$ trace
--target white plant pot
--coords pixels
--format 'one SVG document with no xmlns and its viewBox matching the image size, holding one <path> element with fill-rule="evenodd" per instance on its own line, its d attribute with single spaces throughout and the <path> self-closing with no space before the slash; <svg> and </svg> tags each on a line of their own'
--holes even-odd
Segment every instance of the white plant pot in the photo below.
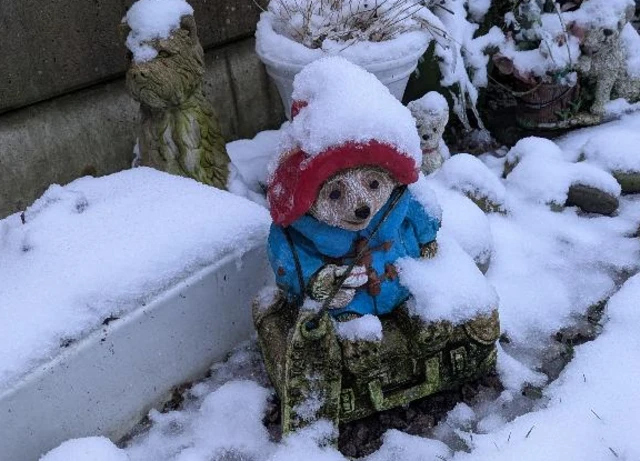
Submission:
<svg viewBox="0 0 640 461">
<path fill-rule="evenodd" d="M 356 63 L 376 76 L 389 90 L 391 94 L 401 101 L 411 73 L 416 69 L 419 59 L 425 52 L 427 48 L 415 50 L 400 58 L 386 61 L 377 61 L 370 64 Z M 278 59 L 272 54 L 266 57 L 257 46 L 256 51 L 261 60 L 265 65 L 267 72 L 274 81 L 279 92 L 287 118 L 291 120 L 291 108 L 294 77 L 308 64 L 314 59 L 302 64 Z"/>
</svg>

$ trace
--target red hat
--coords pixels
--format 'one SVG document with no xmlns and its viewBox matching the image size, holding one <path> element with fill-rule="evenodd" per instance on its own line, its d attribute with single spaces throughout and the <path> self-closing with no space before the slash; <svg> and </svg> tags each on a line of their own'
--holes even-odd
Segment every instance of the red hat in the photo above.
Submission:
<svg viewBox="0 0 640 461">
<path fill-rule="evenodd" d="M 288 226 L 309 211 L 315 200 L 323 183 L 342 170 L 366 166 L 375 166 L 385 169 L 399 184 L 409 184 L 417 181 L 422 157 L 419 138 L 414 120 L 409 110 L 401 104 L 374 75 L 340 57 L 328 57 L 313 62 L 305 67 L 294 79 L 293 103 L 291 112 L 293 119 L 283 133 L 281 143 L 284 153 L 279 158 L 269 180 L 267 196 L 274 224 Z"/>
<path fill-rule="evenodd" d="M 314 202 L 323 183 L 341 170 L 368 165 L 382 167 L 400 184 L 410 184 L 418 180 L 418 171 L 414 160 L 388 144 L 372 140 L 366 143 L 349 142 L 329 149 L 315 156 L 308 156 L 304 151 L 297 149 L 282 156 L 276 169 L 269 181 L 267 196 L 273 221 L 276 225 L 287 226 L 308 212 Z"/>
</svg>

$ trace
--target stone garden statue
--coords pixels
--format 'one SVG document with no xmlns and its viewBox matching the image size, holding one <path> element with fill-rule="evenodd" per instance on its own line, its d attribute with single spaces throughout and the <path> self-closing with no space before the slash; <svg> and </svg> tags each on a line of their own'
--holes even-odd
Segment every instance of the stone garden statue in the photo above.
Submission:
<svg viewBox="0 0 640 461">
<path fill-rule="evenodd" d="M 138 141 L 140 164 L 175 174 L 189 177 L 221 189 L 226 189 L 229 176 L 230 162 L 216 114 L 202 92 L 203 76 L 205 71 L 203 50 L 199 41 L 191 7 L 183 1 L 183 9 L 175 11 L 174 22 L 163 24 L 167 17 L 160 17 L 151 31 L 144 29 L 150 25 L 143 18 L 154 17 L 153 8 L 159 8 L 156 2 L 149 0 L 139 0 L 129 11 L 123 25 L 128 36 L 127 45 L 132 52 L 132 58 L 126 80 L 128 89 L 133 98 L 140 103 L 140 128 Z M 179 6 L 182 2 L 170 2 Z M 164 26 L 164 31 L 157 33 Z"/>
<path fill-rule="evenodd" d="M 411 102 L 407 105 L 416 121 L 417 126 L 421 141 L 421 146 L 423 154 L 423 159 L 421 168 L 424 174 L 429 174 L 440 168 L 444 160 L 448 159 L 450 155 L 449 151 L 442 137 L 449 119 L 449 108 L 446 99 L 438 92 L 433 91 L 429 92 L 419 99 Z"/>
<path fill-rule="evenodd" d="M 627 9 L 623 12 L 616 23 L 610 27 L 602 27 L 595 22 L 585 28 L 574 24 L 571 31 L 581 38 L 581 50 L 582 54 L 578 62 L 578 70 L 582 82 L 593 91 L 593 102 L 589 111 L 596 116 L 601 116 L 605 114 L 605 105 L 613 98 L 624 98 L 633 103 L 640 98 L 640 80 L 632 78 L 627 71 L 627 61 L 621 41 L 621 33 L 625 26 L 630 22 L 634 15 L 635 9 L 633 5 L 629 5 Z M 583 7 L 587 7 L 589 3 L 586 1 Z"/>
<path fill-rule="evenodd" d="M 287 148 L 274 164 L 268 186 L 268 198 L 273 221 L 268 242 L 268 255 L 276 277 L 277 288 L 261 294 L 254 304 L 253 316 L 267 370 L 280 398 L 283 434 L 325 418 L 339 424 L 402 405 L 445 389 L 455 387 L 490 371 L 495 365 L 495 344 L 499 333 L 498 312 L 455 326 L 445 321 L 427 323 L 412 314 L 405 304 L 412 294 L 400 283 L 395 264 L 399 258 L 432 258 L 437 256 L 439 219 L 430 214 L 408 186 L 418 180 L 421 156 L 419 140 L 411 114 L 370 74 L 340 58 L 325 58 L 309 65 L 295 78 L 293 119 L 284 137 Z M 362 94 L 381 98 L 374 103 L 366 102 Z M 331 124 L 321 122 L 326 115 L 332 118 Z M 348 98 L 351 90 L 365 92 Z M 332 93 L 327 85 L 338 88 Z"/>
</svg>

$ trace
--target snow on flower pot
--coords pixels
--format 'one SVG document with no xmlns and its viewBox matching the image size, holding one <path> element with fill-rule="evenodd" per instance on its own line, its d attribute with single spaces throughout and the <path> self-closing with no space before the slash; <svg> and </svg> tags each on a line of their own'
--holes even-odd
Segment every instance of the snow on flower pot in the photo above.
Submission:
<svg viewBox="0 0 640 461">
<path fill-rule="evenodd" d="M 261 16 L 256 33 L 256 52 L 266 67 L 267 72 L 274 81 L 281 97 L 287 117 L 291 118 L 290 110 L 292 101 L 291 97 L 294 77 L 309 63 L 326 56 L 339 55 L 371 72 L 388 88 L 392 95 L 401 100 L 411 74 L 416 68 L 419 59 L 425 52 L 431 40 L 431 35 L 427 31 L 409 29 L 405 32 L 398 33 L 392 38 L 379 41 L 359 41 L 343 42 L 327 39 L 322 42 L 320 47 L 312 48 L 287 36 L 281 29 L 278 18 L 272 11 L 264 11 Z"/>
</svg>

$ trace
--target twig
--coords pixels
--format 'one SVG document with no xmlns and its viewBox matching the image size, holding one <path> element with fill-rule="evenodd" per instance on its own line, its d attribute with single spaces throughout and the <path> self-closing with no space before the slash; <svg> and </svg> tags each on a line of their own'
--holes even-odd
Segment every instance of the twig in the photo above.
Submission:
<svg viewBox="0 0 640 461">
<path fill-rule="evenodd" d="M 526 435 L 525 438 L 525 439 L 528 438 L 531 433 L 535 427 L 535 425 L 533 425 L 529 430 Z"/>
</svg>

